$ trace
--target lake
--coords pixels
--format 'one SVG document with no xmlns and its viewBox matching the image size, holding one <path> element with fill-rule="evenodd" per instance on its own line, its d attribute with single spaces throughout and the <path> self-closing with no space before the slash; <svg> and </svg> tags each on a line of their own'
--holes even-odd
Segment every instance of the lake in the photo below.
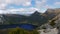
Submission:
<svg viewBox="0 0 60 34">
<path fill-rule="evenodd" d="M 28 30 L 32 30 L 37 28 L 37 26 L 30 24 L 12 24 L 8 25 L 0 25 L 0 29 L 4 29 L 11 28 L 16 28 L 17 27 Z"/>
</svg>

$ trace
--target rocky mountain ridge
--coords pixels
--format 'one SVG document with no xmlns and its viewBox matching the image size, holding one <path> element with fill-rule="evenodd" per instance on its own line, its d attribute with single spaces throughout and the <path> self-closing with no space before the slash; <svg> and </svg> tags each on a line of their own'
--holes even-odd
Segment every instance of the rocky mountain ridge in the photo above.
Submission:
<svg viewBox="0 0 60 34">
<path fill-rule="evenodd" d="M 48 10 L 44 13 L 43 14 L 38 12 L 39 11 L 36 11 L 32 14 L 29 16 L 22 15 L 16 14 L 0 14 L 0 24 L 14 24 L 27 23 L 32 24 L 40 26 L 45 23 L 46 23 L 50 20 L 51 20 L 59 14 L 60 14 L 60 9 L 46 9 Z"/>
</svg>

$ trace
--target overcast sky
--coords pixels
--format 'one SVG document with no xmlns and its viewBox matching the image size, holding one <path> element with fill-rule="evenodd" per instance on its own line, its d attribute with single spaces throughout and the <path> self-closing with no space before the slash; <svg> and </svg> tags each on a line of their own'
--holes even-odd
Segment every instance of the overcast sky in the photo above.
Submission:
<svg viewBox="0 0 60 34">
<path fill-rule="evenodd" d="M 43 13 L 44 12 L 49 8 L 60 8 L 60 0 L 0 0 L 0 14 L 3 13 L 9 13 L 20 14 L 18 13 L 26 14 L 30 14 L 37 10 L 38 11 Z"/>
</svg>

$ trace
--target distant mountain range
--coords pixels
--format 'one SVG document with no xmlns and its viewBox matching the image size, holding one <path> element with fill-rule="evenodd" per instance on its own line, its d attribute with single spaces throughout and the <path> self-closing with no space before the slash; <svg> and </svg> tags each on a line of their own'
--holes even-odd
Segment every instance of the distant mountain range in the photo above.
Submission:
<svg viewBox="0 0 60 34">
<path fill-rule="evenodd" d="M 37 11 L 36 11 L 32 14 L 29 16 L 22 15 L 16 14 L 0 14 L 0 25 L 7 24 L 20 24 L 23 23 L 21 24 L 26 23 L 35 25 L 40 26 L 45 23 L 46 23 L 50 20 L 57 16 L 59 13 L 60 15 L 60 9 L 46 9 L 48 10 L 44 13 L 40 13 Z"/>
</svg>

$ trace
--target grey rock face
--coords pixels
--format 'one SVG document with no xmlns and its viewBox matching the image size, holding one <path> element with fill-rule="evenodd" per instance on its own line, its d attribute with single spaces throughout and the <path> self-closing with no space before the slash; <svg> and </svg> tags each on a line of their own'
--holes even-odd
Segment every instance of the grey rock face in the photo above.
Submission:
<svg viewBox="0 0 60 34">
<path fill-rule="evenodd" d="M 0 15 L 0 24 L 3 24 L 3 21 L 4 19 L 2 15 Z"/>
<path fill-rule="evenodd" d="M 60 34 L 60 13 L 57 17 L 58 19 L 54 22 L 56 23 L 55 28 L 56 26 L 58 30 L 58 34 Z"/>
</svg>

